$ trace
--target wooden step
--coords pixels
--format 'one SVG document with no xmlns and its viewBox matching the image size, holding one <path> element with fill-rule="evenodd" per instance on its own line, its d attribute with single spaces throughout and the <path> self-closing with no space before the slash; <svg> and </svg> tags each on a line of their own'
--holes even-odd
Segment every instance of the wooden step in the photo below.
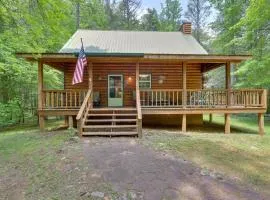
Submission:
<svg viewBox="0 0 270 200">
<path fill-rule="evenodd" d="M 136 119 L 89 119 L 85 120 L 86 124 L 88 122 L 95 122 L 99 123 L 104 122 L 135 122 L 138 120 Z"/>
<path fill-rule="evenodd" d="M 85 125 L 81 128 L 86 129 L 100 129 L 104 128 L 104 129 L 119 128 L 137 128 L 137 125 Z"/>
<path fill-rule="evenodd" d="M 136 132 L 83 132 L 82 135 L 85 136 L 123 136 L 138 135 L 138 133 Z"/>
<path fill-rule="evenodd" d="M 124 113 L 126 114 L 121 113 L 117 113 L 113 114 L 114 113 L 110 114 L 106 114 L 108 113 L 102 114 L 101 113 L 95 114 L 91 113 L 91 114 L 86 115 L 89 116 L 137 116 L 137 113 Z"/>
</svg>

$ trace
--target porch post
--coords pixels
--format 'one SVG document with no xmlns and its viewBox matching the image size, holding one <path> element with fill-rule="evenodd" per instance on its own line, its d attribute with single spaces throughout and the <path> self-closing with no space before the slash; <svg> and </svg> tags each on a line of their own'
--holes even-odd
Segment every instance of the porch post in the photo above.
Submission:
<svg viewBox="0 0 270 200">
<path fill-rule="evenodd" d="M 139 62 L 137 62 L 136 65 L 136 99 L 137 115 L 137 127 L 138 137 L 141 138 L 142 138 L 142 117 L 141 110 L 140 99 L 139 82 Z"/>
<path fill-rule="evenodd" d="M 226 82 L 227 98 L 227 106 L 228 108 L 231 104 L 231 64 L 228 60 L 228 62 L 226 62 Z M 229 134 L 230 132 L 230 114 L 226 113 L 228 114 L 225 114 L 225 134 Z"/>
<path fill-rule="evenodd" d="M 40 59 L 38 62 L 38 111 L 41 111 L 43 108 L 43 63 Z M 41 116 L 39 113 L 39 126 L 41 131 L 44 131 L 44 116 Z"/>
<path fill-rule="evenodd" d="M 182 117 L 182 132 L 185 133 L 186 131 L 186 126 L 187 128 L 186 123 L 186 114 L 183 114 Z"/>
<path fill-rule="evenodd" d="M 182 67 L 182 88 L 183 86 L 182 95 L 182 104 L 184 109 L 186 108 L 187 100 L 187 88 L 186 79 L 187 81 L 186 74 L 186 62 L 183 62 Z M 187 128 L 186 115 L 187 114 L 183 114 L 182 117 L 182 132 L 184 132 L 185 133 Z"/>
<path fill-rule="evenodd" d="M 232 63 L 228 62 L 226 64 L 226 81 L 227 97 L 227 106 L 230 106 L 231 104 L 231 64 Z"/>
<path fill-rule="evenodd" d="M 213 114 L 209 114 L 209 122 L 212 123 L 213 119 Z"/>
<path fill-rule="evenodd" d="M 230 134 L 230 120 L 231 122 L 230 118 L 230 114 L 225 114 L 225 134 Z"/>
<path fill-rule="evenodd" d="M 265 133 L 264 126 L 264 114 L 262 113 L 258 113 L 258 123 L 259 129 L 259 133 L 262 137 Z"/>
<path fill-rule="evenodd" d="M 182 85 L 183 89 L 182 93 L 183 91 L 182 96 L 182 102 L 183 108 L 186 108 L 186 105 L 187 101 L 186 103 L 187 97 L 186 99 L 187 95 L 187 88 L 186 79 L 187 81 L 186 74 L 186 62 L 183 62 L 182 75 L 183 75 L 182 80 Z"/>
<path fill-rule="evenodd" d="M 88 69 L 89 81 L 89 87 L 88 85 L 89 90 L 91 90 L 92 91 L 91 95 L 90 99 L 91 97 L 91 103 L 92 101 L 91 108 L 93 107 L 93 63 L 91 61 L 88 65 Z"/>
</svg>

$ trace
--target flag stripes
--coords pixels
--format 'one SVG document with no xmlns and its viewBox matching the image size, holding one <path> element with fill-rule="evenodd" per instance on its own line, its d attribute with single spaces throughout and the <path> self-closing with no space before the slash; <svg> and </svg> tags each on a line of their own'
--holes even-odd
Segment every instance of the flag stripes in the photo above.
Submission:
<svg viewBox="0 0 270 200">
<path fill-rule="evenodd" d="M 72 82 L 73 85 L 75 85 L 75 84 L 83 82 L 83 76 L 84 68 L 87 64 L 86 54 L 85 56 L 85 54 L 83 45 L 82 45 L 78 58 L 76 65 Z"/>
</svg>

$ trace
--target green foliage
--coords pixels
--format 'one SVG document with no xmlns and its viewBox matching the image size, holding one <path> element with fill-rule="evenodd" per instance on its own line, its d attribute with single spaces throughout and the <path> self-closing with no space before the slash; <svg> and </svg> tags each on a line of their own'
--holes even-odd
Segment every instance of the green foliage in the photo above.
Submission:
<svg viewBox="0 0 270 200">
<path fill-rule="evenodd" d="M 181 4 L 179 0 L 165 0 L 165 4 L 161 4 L 161 12 L 160 16 L 161 26 L 161 30 L 166 31 L 178 31 L 180 27 L 179 28 L 180 22 L 182 9 Z"/>
<path fill-rule="evenodd" d="M 193 33 L 194 37 L 198 40 L 198 42 L 202 43 L 206 34 L 206 21 L 209 16 L 211 12 L 211 7 L 208 0 L 189 0 L 188 3 L 188 9 L 185 13 L 185 17 L 192 23 L 193 27 Z"/>
<path fill-rule="evenodd" d="M 147 13 L 142 16 L 141 23 L 142 30 L 149 31 L 158 31 L 160 28 L 160 23 L 158 14 L 156 9 L 154 8 L 152 9 L 148 8 L 147 11 Z"/>
</svg>

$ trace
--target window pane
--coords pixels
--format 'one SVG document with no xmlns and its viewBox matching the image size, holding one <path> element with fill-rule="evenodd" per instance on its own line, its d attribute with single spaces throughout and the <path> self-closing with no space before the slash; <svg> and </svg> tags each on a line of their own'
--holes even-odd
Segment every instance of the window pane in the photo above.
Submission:
<svg viewBox="0 0 270 200">
<path fill-rule="evenodd" d="M 143 89 L 150 89 L 151 87 L 151 74 L 140 74 L 139 77 L 139 87 Z"/>
<path fill-rule="evenodd" d="M 142 81 L 150 81 L 151 79 L 151 75 L 149 74 L 140 74 L 139 76 L 139 80 Z"/>
</svg>

